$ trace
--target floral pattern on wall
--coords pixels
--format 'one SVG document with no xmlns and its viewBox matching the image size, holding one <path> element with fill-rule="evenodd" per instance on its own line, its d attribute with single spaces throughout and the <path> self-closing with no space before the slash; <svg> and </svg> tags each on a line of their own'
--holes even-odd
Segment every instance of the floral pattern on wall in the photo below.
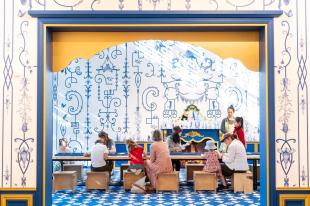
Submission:
<svg viewBox="0 0 310 206">
<path fill-rule="evenodd" d="M 308 49 L 309 45 L 309 16 L 307 12 L 309 8 L 305 0 L 294 1 L 288 0 L 211 0 L 207 1 L 195 0 L 113 0 L 106 1 L 100 0 L 4 0 L 0 7 L 1 14 L 0 21 L 1 48 L 0 68 L 2 69 L 0 77 L 1 92 L 0 111 L 1 119 L 0 134 L 0 183 L 1 187 L 36 187 L 36 145 L 37 139 L 36 128 L 37 86 L 36 82 L 37 74 L 37 42 L 36 19 L 32 18 L 27 14 L 28 10 L 134 10 L 138 11 L 149 10 L 181 10 L 185 11 L 206 10 L 283 10 L 284 14 L 275 20 L 275 71 L 275 88 L 276 120 L 275 124 L 276 136 L 272 137 L 276 142 L 276 178 L 277 187 L 310 187 L 309 179 L 310 171 L 308 104 L 309 100 L 307 85 L 309 81 L 307 70 L 310 66 Z M 84 138 L 91 138 L 93 128 L 90 127 L 91 121 L 86 119 L 84 123 L 88 129 L 83 129 L 87 134 Z M 132 88 L 125 83 L 118 86 L 129 92 Z M 95 88 L 86 82 L 85 89 L 93 90 Z M 142 119 L 136 118 L 135 123 L 137 127 Z M 59 138 L 62 134 L 66 130 L 60 130 Z M 119 78 L 126 78 L 123 73 Z M 150 94 L 156 94 L 156 90 Z"/>
</svg>

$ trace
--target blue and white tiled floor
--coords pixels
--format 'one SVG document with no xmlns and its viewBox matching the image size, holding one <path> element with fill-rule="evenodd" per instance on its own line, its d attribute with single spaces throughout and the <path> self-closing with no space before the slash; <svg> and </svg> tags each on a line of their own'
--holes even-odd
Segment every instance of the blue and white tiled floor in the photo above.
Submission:
<svg viewBox="0 0 310 206">
<path fill-rule="evenodd" d="M 215 205 L 226 206 L 235 205 L 233 206 L 242 205 L 259 205 L 260 199 L 260 195 L 258 191 L 251 194 L 245 195 L 243 193 L 223 192 L 213 193 L 215 192 L 194 192 L 192 186 L 181 186 L 179 193 L 170 192 L 166 192 L 155 194 L 132 194 L 123 190 L 122 186 L 110 186 L 110 191 L 106 193 L 104 191 L 94 190 L 87 192 L 85 190 L 85 186 L 78 186 L 76 192 L 74 193 L 68 191 L 64 192 L 63 191 L 53 194 L 53 206 L 73 206 L 77 205 L 82 206 L 111 205 L 115 206 L 120 205 L 142 205 L 149 206 L 172 205 L 176 206 L 181 205 L 202 205 L 206 206 Z"/>
<path fill-rule="evenodd" d="M 202 205 L 206 206 L 215 205 L 226 206 L 237 205 L 260 205 L 260 195 L 259 191 L 255 191 L 254 193 L 246 195 L 242 193 L 234 193 L 230 191 L 213 193 L 215 192 L 194 192 L 193 187 L 181 184 L 179 193 L 172 192 L 168 192 L 149 194 L 134 194 L 124 191 L 122 186 L 110 186 L 110 191 L 108 192 L 96 190 L 86 191 L 84 186 L 77 186 L 77 190 L 73 193 L 70 191 L 60 191 L 52 195 L 53 202 L 53 206 L 79 206 L 114 205 L 112 206 L 124 205 L 128 206 L 133 205 L 157 206 L 164 205 L 172 205 L 176 206 L 185 205 Z M 112 182 L 119 182 L 119 172 L 116 168 L 112 177 Z M 181 182 L 185 180 L 185 171 L 181 168 L 180 177 Z"/>
</svg>

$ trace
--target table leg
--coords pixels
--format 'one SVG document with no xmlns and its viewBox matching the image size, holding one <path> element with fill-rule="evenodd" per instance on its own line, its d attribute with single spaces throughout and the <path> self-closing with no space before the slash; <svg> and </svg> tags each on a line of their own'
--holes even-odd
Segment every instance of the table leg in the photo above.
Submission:
<svg viewBox="0 0 310 206">
<path fill-rule="evenodd" d="M 64 162 L 62 161 L 60 161 L 61 167 L 61 171 L 64 171 Z"/>
<path fill-rule="evenodd" d="M 257 190 L 257 184 L 258 186 L 257 179 L 257 160 L 254 159 L 253 162 L 253 189 L 256 190 Z"/>
</svg>

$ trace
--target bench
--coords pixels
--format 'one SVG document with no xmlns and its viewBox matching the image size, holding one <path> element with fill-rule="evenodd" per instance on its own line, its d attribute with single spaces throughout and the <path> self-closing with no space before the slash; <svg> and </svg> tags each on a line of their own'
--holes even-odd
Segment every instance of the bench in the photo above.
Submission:
<svg viewBox="0 0 310 206">
<path fill-rule="evenodd" d="M 253 176 L 252 172 L 248 171 L 247 172 L 241 173 L 234 173 L 232 177 L 232 184 L 234 192 L 244 192 L 245 194 L 252 193 L 253 191 Z"/>
<path fill-rule="evenodd" d="M 193 172 L 196 171 L 202 171 L 204 167 L 204 164 L 187 164 L 185 165 L 186 171 L 186 180 L 188 181 L 192 181 L 193 179 Z"/>
<path fill-rule="evenodd" d="M 131 189 L 133 184 L 137 181 L 145 176 L 144 172 L 142 172 L 138 175 L 136 175 L 132 172 L 124 171 L 123 176 L 123 186 L 125 190 L 129 190 Z"/>
<path fill-rule="evenodd" d="M 82 177 L 83 165 L 79 164 L 64 164 L 63 166 L 63 170 L 66 171 L 76 171 L 77 176 L 77 180 L 83 181 L 81 180 L 83 180 Z"/>
<path fill-rule="evenodd" d="M 92 189 L 103 189 L 107 191 L 108 191 L 109 187 L 109 183 L 110 179 L 109 172 L 87 172 L 86 187 L 87 190 Z"/>
<path fill-rule="evenodd" d="M 58 190 L 70 190 L 75 191 L 77 182 L 77 176 L 76 171 L 57 171 L 53 173 L 53 193 L 54 193 Z"/>
<path fill-rule="evenodd" d="M 156 192 L 163 191 L 174 191 L 178 192 L 179 190 L 179 172 L 175 171 L 174 172 L 166 173 L 162 173 L 157 176 L 156 188 Z"/>
<path fill-rule="evenodd" d="M 217 177 L 216 173 L 209 173 L 202 171 L 194 171 L 193 177 L 194 179 L 194 191 L 201 190 L 211 190 L 216 192 L 217 186 Z"/>
</svg>

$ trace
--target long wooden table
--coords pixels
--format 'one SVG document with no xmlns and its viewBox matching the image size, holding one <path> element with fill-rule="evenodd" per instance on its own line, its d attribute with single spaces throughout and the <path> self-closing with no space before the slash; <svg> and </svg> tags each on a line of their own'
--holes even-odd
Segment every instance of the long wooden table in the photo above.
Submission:
<svg viewBox="0 0 310 206">
<path fill-rule="evenodd" d="M 185 153 L 178 154 L 176 153 L 171 153 L 170 156 L 172 160 L 205 160 L 205 158 L 202 154 L 192 153 L 183 154 Z M 260 159 L 260 155 L 258 154 L 247 154 L 247 159 L 253 162 L 253 190 L 257 190 L 258 183 L 257 174 L 257 168 L 258 162 Z M 91 159 L 90 157 L 78 156 L 69 156 L 71 155 L 57 156 L 56 155 L 52 157 L 52 161 L 59 161 L 61 164 L 61 168 L 63 168 L 63 162 L 66 161 L 90 161 Z M 123 153 L 122 154 L 118 153 L 119 154 L 109 154 L 107 160 L 114 161 L 124 160 L 126 161 L 130 160 L 130 159 L 127 154 Z"/>
</svg>

